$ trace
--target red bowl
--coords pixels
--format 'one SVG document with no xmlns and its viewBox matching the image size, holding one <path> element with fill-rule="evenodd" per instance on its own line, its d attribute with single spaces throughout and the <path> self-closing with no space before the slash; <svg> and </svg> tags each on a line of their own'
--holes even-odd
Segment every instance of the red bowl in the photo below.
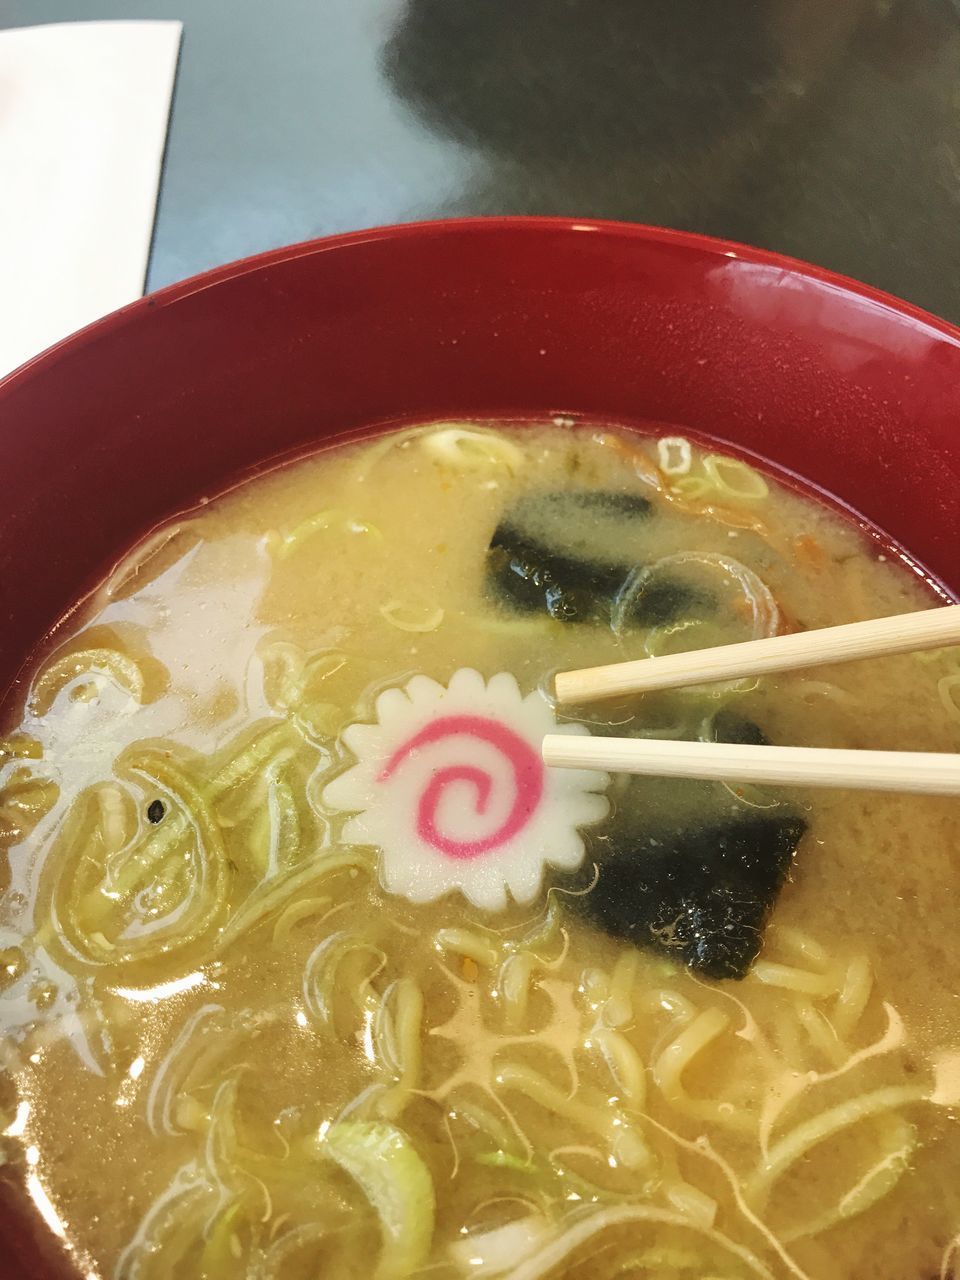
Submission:
<svg viewBox="0 0 960 1280">
<path fill-rule="evenodd" d="M 386 420 L 448 416 L 583 414 L 609 420 L 669 422 L 760 454 L 835 495 L 885 532 L 948 589 L 960 589 L 955 543 L 960 527 L 960 330 L 877 291 L 777 255 L 698 236 L 632 225 L 536 219 L 482 219 L 378 229 L 295 246 L 229 265 L 146 298 L 71 337 L 0 382 L 0 696 L 15 702 L 18 672 L 35 645 L 132 541 L 159 521 L 271 457 Z M 0 1277 L 51 1275 L 52 1254 L 42 1261 L 38 1234 L 19 1213 L 0 1222 Z"/>
</svg>

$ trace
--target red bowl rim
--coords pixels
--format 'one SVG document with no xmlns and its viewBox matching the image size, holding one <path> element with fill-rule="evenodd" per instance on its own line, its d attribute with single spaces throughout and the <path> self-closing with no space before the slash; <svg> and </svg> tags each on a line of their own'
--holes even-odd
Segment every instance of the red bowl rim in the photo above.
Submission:
<svg viewBox="0 0 960 1280">
<path fill-rule="evenodd" d="M 709 235 L 634 222 L 588 218 L 532 216 L 475 216 L 391 224 L 304 240 L 241 258 L 189 277 L 149 293 L 70 334 L 0 378 L 0 394 L 41 373 L 48 364 L 136 321 L 146 310 L 172 305 L 181 299 L 227 281 L 273 265 L 344 248 L 416 238 L 435 238 L 463 235 L 473 236 L 508 231 L 530 236 L 543 232 L 595 233 L 650 244 L 659 244 L 738 260 L 804 277 L 841 293 L 858 297 L 929 330 L 960 346 L 960 327 L 899 297 L 832 270 L 784 254 Z"/>
</svg>

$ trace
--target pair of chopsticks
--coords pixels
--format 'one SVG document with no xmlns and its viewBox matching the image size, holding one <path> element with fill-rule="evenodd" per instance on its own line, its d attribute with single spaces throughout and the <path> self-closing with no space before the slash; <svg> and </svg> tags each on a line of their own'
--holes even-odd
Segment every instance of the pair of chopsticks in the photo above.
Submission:
<svg viewBox="0 0 960 1280">
<path fill-rule="evenodd" d="M 765 746 L 649 739 L 548 735 L 543 739 L 542 754 L 546 765 L 672 777 L 801 786 L 813 786 L 950 795 L 960 794 L 960 754 Z M 891 617 L 700 650 L 560 673 L 555 678 L 556 698 L 560 705 L 582 704 L 623 695 L 781 672 L 884 655 L 936 648 L 960 643 L 960 604 Z"/>
</svg>

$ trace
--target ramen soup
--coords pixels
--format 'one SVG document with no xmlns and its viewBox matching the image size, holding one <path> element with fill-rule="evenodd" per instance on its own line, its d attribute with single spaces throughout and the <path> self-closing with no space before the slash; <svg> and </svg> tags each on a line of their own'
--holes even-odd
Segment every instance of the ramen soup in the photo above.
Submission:
<svg viewBox="0 0 960 1280">
<path fill-rule="evenodd" d="M 960 952 L 955 924 L 960 811 L 956 800 L 644 779 L 543 768 L 538 749 L 545 732 L 863 748 L 957 750 L 960 733 L 958 653 L 900 656 L 558 711 L 551 696 L 554 671 L 886 615 L 938 603 L 930 588 L 869 531 L 737 460 L 685 440 L 559 422 L 540 425 L 433 424 L 323 451 L 245 483 L 150 536 L 49 639 L 1 749 L 0 831 L 7 851 L 0 946 L 5 1181 L 21 1190 L 84 1276 L 368 1280 L 504 1276 L 514 1280 L 746 1280 L 761 1276 L 917 1280 L 953 1276 L 960 1219 Z"/>
</svg>

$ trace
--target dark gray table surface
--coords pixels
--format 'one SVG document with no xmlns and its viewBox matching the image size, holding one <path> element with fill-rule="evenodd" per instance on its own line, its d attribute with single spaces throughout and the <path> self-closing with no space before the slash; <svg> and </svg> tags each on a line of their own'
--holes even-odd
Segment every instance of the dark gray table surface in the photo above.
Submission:
<svg viewBox="0 0 960 1280">
<path fill-rule="evenodd" d="M 178 17 L 186 24 L 148 281 L 152 288 L 245 254 L 312 236 L 389 222 L 466 214 L 541 213 L 623 218 L 709 232 L 783 251 L 850 273 L 960 322 L 960 8 L 945 0 L 271 0 L 0 0 L 0 27 L 89 18 Z"/>
</svg>

